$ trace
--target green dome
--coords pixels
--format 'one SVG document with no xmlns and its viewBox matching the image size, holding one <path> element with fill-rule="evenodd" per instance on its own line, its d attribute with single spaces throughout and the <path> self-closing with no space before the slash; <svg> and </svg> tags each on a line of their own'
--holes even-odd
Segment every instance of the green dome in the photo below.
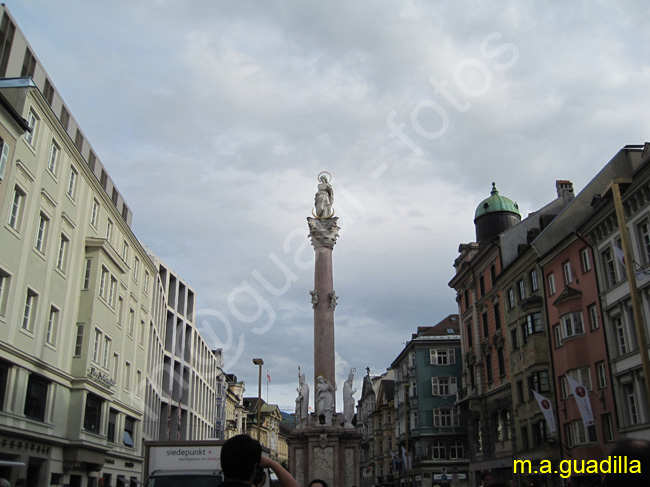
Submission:
<svg viewBox="0 0 650 487">
<path fill-rule="evenodd" d="M 490 213 L 507 212 L 517 214 L 521 219 L 521 215 L 519 211 L 518 204 L 506 197 L 500 196 L 498 191 L 494 182 L 492 184 L 491 196 L 482 201 L 478 206 L 475 213 L 475 220 L 484 215 Z"/>
</svg>

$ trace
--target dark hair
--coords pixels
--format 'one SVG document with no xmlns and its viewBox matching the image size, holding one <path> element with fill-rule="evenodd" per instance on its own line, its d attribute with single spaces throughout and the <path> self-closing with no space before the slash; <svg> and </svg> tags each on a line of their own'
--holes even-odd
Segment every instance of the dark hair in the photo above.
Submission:
<svg viewBox="0 0 650 487">
<path fill-rule="evenodd" d="M 481 472 L 480 476 L 482 481 L 484 481 L 487 476 L 493 477 L 492 472 L 489 470 L 485 470 Z"/>
<path fill-rule="evenodd" d="M 221 460 L 221 467 L 225 478 L 231 480 L 249 481 L 254 474 L 256 467 L 261 463 L 262 448 L 259 442 L 246 434 L 241 434 L 228 439 L 222 447 L 220 456 Z"/>
<path fill-rule="evenodd" d="M 493 481 L 489 483 L 488 483 L 486 487 L 509 487 L 504 482 L 500 481 Z"/>
<path fill-rule="evenodd" d="M 323 486 L 321 487 L 328 487 L 327 483 L 323 480 L 319 479 L 313 479 L 309 484 L 309 486 L 307 487 L 311 487 L 315 484 L 319 483 Z"/>
<path fill-rule="evenodd" d="M 605 475 L 604 485 L 608 487 L 614 487 L 623 485 L 627 487 L 647 487 L 650 483 L 650 440 L 627 438 L 620 441 L 612 450 L 609 454 L 612 459 L 616 456 L 627 457 L 627 464 L 632 460 L 640 461 L 640 469 L 639 473 L 609 473 Z"/>
</svg>

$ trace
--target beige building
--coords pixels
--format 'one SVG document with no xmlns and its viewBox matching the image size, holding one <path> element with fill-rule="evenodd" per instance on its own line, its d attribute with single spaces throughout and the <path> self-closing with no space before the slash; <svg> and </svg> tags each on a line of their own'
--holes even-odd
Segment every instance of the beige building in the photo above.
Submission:
<svg viewBox="0 0 650 487">
<path fill-rule="evenodd" d="M 232 374 L 226 374 L 227 386 L 225 412 L 226 423 L 225 432 L 225 439 L 228 439 L 239 434 L 245 433 L 247 428 L 246 423 L 247 413 L 244 405 L 245 381 L 238 381 L 236 376 Z"/>
<path fill-rule="evenodd" d="M 35 59 L 28 78 L 2 81 L 0 91 L 29 124 L 31 131 L 17 141 L 12 157 L 8 159 L 1 183 L 3 198 L 0 204 L 0 273 L 2 277 L 0 343 L 2 350 L 2 410 L 0 414 L 0 454 L 3 459 L 24 462 L 27 467 L 6 472 L 12 480 L 26 476 L 29 485 L 69 484 L 95 486 L 100 476 L 110 485 L 121 485 L 140 478 L 144 390 L 140 387 L 145 371 L 146 329 L 151 319 L 150 300 L 152 277 L 156 270 L 130 229 L 130 212 L 81 134 L 75 144 L 59 117 L 64 109 L 54 94 L 44 72 Z M 8 71 L 14 66 L 17 56 L 29 57 L 32 53 L 17 29 L 12 40 Z M 2 25 L 12 21 L 4 9 Z M 68 131 L 75 125 L 68 119 Z"/>
<path fill-rule="evenodd" d="M 247 428 L 246 433 L 252 437 L 258 439 L 262 445 L 270 450 L 271 458 L 277 461 L 281 460 L 280 455 L 282 448 L 287 454 L 288 460 L 288 446 L 280 447 L 280 424 L 283 418 L 278 406 L 273 404 L 268 404 L 263 400 L 261 400 L 260 415 L 260 425 L 258 428 L 257 417 L 257 408 L 258 398 L 249 398 L 244 398 L 244 405 L 248 415 L 246 424 Z"/>
<path fill-rule="evenodd" d="M 225 381 L 221 368 L 221 351 L 212 351 L 194 325 L 194 292 L 156 257 L 150 257 L 131 230 L 131 212 L 5 6 L 0 7 L 0 176 L 0 389 L 0 460 L 19 462 L 15 467 L 0 466 L 0 476 L 14 481 L 24 476 L 28 485 L 121 486 L 142 480 L 142 447 L 144 439 L 172 438 L 197 439 L 223 436 L 225 419 Z"/>
</svg>

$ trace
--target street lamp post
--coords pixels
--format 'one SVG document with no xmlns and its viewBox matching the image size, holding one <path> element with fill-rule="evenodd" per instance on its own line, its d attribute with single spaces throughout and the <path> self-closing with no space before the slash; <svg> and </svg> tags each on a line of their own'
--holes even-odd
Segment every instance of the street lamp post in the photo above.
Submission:
<svg viewBox="0 0 650 487">
<path fill-rule="evenodd" d="M 261 444 L 261 426 L 260 422 L 261 418 L 261 391 L 262 371 L 262 367 L 264 363 L 263 358 L 254 358 L 253 361 L 254 364 L 259 366 L 258 394 L 257 411 L 257 439 Z"/>
</svg>

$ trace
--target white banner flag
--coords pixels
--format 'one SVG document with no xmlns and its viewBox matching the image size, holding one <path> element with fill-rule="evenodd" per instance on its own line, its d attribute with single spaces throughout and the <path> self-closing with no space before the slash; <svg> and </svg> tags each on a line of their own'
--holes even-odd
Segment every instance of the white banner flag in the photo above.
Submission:
<svg viewBox="0 0 650 487">
<path fill-rule="evenodd" d="M 595 424 L 594 416 L 592 411 L 587 389 L 568 375 L 566 375 L 567 382 L 572 391 L 574 397 L 577 403 L 585 427 L 590 426 Z"/>
<path fill-rule="evenodd" d="M 532 389 L 532 391 L 537 401 L 539 406 L 543 413 L 545 418 L 551 435 L 555 435 L 556 431 L 556 425 L 553 410 L 550 401 L 546 398 Z"/>
</svg>

